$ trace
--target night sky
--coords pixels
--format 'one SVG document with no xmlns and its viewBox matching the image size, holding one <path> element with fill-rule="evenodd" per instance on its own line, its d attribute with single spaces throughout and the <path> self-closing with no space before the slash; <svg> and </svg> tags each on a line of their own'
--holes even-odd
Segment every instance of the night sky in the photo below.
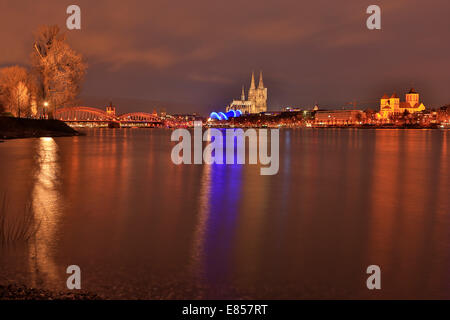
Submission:
<svg viewBox="0 0 450 320">
<path fill-rule="evenodd" d="M 31 49 L 33 31 L 42 24 L 57 24 L 65 30 L 66 9 L 69 4 L 78 4 L 82 11 L 82 30 L 68 32 L 69 43 L 86 57 L 89 67 L 81 95 L 92 97 L 119 97 L 193 104 L 193 109 L 184 111 L 206 113 L 213 110 L 220 110 L 234 98 L 239 98 L 243 83 L 248 89 L 251 71 L 263 70 L 265 83 L 269 92 L 269 109 L 277 109 L 281 106 L 311 106 L 316 102 L 329 108 L 340 107 L 353 100 L 361 101 L 363 106 L 374 106 L 383 93 L 397 92 L 403 101 L 405 91 L 414 86 L 427 106 L 438 107 L 450 103 L 450 2 L 446 0 L 409 0 L 367 1 L 363 0 L 327 1 L 233 0 L 221 1 L 213 0 L 87 1 L 38 0 L 0 0 L 0 66 L 15 64 L 27 65 Z M 382 31 L 371 31 L 366 28 L 366 7 L 376 3 L 382 7 Z"/>
</svg>

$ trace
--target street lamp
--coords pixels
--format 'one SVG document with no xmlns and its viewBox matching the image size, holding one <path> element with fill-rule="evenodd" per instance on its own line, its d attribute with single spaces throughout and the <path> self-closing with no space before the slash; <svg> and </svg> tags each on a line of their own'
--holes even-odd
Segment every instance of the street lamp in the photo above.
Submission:
<svg viewBox="0 0 450 320">
<path fill-rule="evenodd" d="M 43 109 L 44 113 L 44 118 L 46 118 L 46 109 L 49 105 L 49 104 L 46 100 L 43 105 L 44 105 L 44 111 Z"/>
</svg>

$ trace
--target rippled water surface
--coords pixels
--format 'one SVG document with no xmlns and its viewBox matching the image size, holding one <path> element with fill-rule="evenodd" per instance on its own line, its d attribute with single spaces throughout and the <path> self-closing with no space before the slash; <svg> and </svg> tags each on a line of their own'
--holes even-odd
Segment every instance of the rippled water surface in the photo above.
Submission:
<svg viewBox="0 0 450 320">
<path fill-rule="evenodd" d="M 174 165 L 171 161 L 170 131 L 157 129 L 99 129 L 86 131 L 87 135 L 73 138 L 50 138 L 15 140 L 0 143 L 0 193 L 6 193 L 9 214 L 20 214 L 28 204 L 41 225 L 36 238 L 27 245 L 4 246 L 0 248 L 0 281 L 13 281 L 53 289 L 64 289 L 67 277 L 66 266 L 74 264 L 82 268 L 82 288 L 110 297 L 119 298 L 403 298 L 450 297 L 450 253 L 449 156 L 448 131 L 430 130 L 366 130 L 338 129 L 282 130 L 280 136 L 280 170 L 276 176 L 261 176 L 257 165 Z M 366 267 L 372 264 L 380 265 L 382 272 L 382 291 L 374 292 L 366 290 Z"/>
</svg>

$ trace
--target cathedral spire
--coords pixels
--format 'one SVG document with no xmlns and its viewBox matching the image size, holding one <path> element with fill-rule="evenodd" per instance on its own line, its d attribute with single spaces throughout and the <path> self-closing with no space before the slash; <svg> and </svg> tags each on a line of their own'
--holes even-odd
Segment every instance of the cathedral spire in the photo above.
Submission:
<svg viewBox="0 0 450 320">
<path fill-rule="evenodd" d="M 250 89 L 250 90 L 254 89 L 252 90 L 256 89 L 254 76 L 254 72 L 252 72 L 251 82 Z"/>
<path fill-rule="evenodd" d="M 263 79 L 262 71 L 260 71 L 260 75 L 258 88 L 261 89 L 263 89 L 264 88 Z"/>
<path fill-rule="evenodd" d="M 242 86 L 242 88 L 241 101 L 245 101 L 245 93 L 244 86 Z"/>
</svg>

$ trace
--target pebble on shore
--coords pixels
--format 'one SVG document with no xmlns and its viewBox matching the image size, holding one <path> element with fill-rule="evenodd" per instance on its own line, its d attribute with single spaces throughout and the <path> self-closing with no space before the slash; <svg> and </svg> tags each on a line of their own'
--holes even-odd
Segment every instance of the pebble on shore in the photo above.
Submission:
<svg viewBox="0 0 450 320">
<path fill-rule="evenodd" d="M 99 300 L 103 298 L 93 293 L 79 291 L 75 292 L 71 292 L 65 291 L 55 292 L 43 289 L 31 288 L 21 285 L 11 284 L 6 285 L 0 285 L 0 300 Z"/>
</svg>

